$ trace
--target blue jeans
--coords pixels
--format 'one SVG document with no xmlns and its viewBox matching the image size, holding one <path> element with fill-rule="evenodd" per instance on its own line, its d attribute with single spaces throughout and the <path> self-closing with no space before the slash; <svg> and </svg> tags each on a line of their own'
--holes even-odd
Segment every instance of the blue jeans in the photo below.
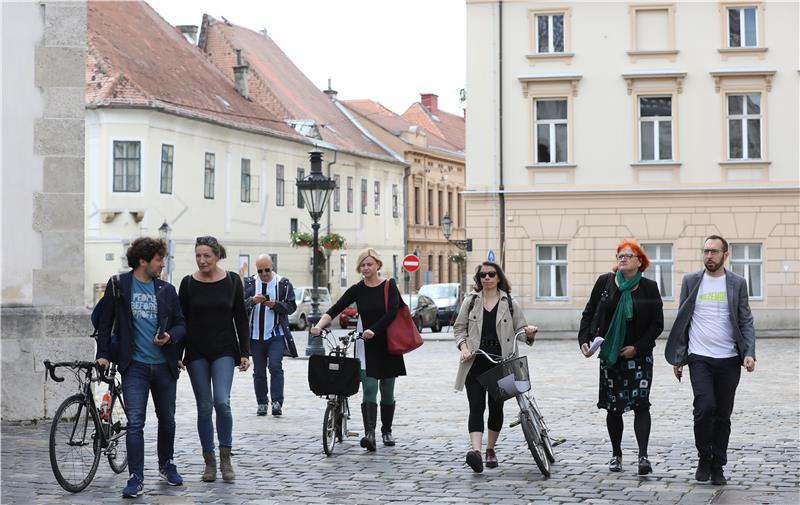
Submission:
<svg viewBox="0 0 800 505">
<path fill-rule="evenodd" d="M 251 351 L 253 362 L 253 376 L 256 399 L 258 404 L 267 404 L 270 388 L 272 392 L 271 398 L 273 402 L 278 402 L 283 406 L 284 398 L 284 372 L 282 366 L 282 361 L 285 344 L 283 336 L 275 336 L 265 341 L 251 339 Z M 267 368 L 269 369 L 271 388 L 267 385 Z"/>
<path fill-rule="evenodd" d="M 214 424 L 212 420 L 212 409 L 216 414 L 216 427 L 219 446 L 228 448 L 232 447 L 232 427 L 233 423 L 230 405 L 230 393 L 232 385 L 234 369 L 234 358 L 230 356 L 224 356 L 210 362 L 203 357 L 186 363 L 197 404 L 197 428 L 203 452 L 212 452 L 214 448 Z"/>
<path fill-rule="evenodd" d="M 152 394 L 156 414 L 158 419 L 157 448 L 159 469 L 173 458 L 175 431 L 175 409 L 177 381 L 170 372 L 167 364 L 148 365 L 133 360 L 124 373 L 122 379 L 122 387 L 128 422 L 126 437 L 126 444 L 130 474 L 134 474 L 143 479 L 144 456 L 144 444 L 143 429 L 145 425 L 148 397 Z"/>
</svg>

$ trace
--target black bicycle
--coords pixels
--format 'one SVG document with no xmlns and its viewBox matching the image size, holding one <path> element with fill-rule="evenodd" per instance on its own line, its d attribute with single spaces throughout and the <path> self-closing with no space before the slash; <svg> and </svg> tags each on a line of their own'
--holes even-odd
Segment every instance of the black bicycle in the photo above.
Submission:
<svg viewBox="0 0 800 505">
<path fill-rule="evenodd" d="M 497 401 L 504 402 L 513 397 L 517 400 L 520 411 L 518 419 L 511 423 L 510 428 L 520 424 L 529 449 L 541 473 L 546 477 L 550 476 L 550 464 L 555 462 L 555 457 L 549 431 L 532 393 L 530 393 L 531 385 L 526 356 L 518 356 L 517 338 L 525 332 L 521 331 L 514 336 L 514 352 L 505 358 L 489 354 L 479 349 L 474 352 L 482 354 L 491 362 L 498 365 L 481 374 L 478 378 L 479 383 L 487 388 L 489 394 Z"/>
<path fill-rule="evenodd" d="M 122 473 L 127 467 L 127 452 L 124 438 L 127 427 L 127 417 L 115 363 L 106 371 L 96 363 L 78 361 L 52 363 L 47 359 L 44 364 L 52 380 L 60 383 L 65 379 L 56 375 L 56 369 L 62 367 L 73 373 L 79 385 L 80 392 L 69 397 L 59 406 L 53 418 L 49 439 L 49 451 L 51 466 L 57 481 L 66 490 L 74 493 L 84 490 L 94 479 L 102 453 L 107 456 L 110 467 L 116 473 Z M 100 403 L 96 403 L 92 387 L 93 383 L 109 385 Z"/>
<path fill-rule="evenodd" d="M 342 442 L 345 436 L 358 436 L 358 432 L 348 432 L 347 423 L 350 418 L 350 412 L 348 398 L 357 392 L 360 384 L 360 360 L 347 357 L 347 352 L 355 340 L 362 338 L 360 333 L 355 330 L 336 338 L 330 330 L 324 328 L 321 334 L 331 350 L 327 355 L 319 356 L 311 356 L 309 360 L 309 384 L 314 394 L 327 397 L 327 404 L 323 419 L 322 442 L 324 452 L 328 456 L 332 455 L 336 442 Z"/>
</svg>

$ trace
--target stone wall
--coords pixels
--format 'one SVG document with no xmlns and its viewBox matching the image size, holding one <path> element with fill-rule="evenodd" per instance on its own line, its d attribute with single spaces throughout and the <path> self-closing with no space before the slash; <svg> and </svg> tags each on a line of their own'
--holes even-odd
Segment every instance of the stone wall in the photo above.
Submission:
<svg viewBox="0 0 800 505">
<path fill-rule="evenodd" d="M 3 221 L 2 348 L 2 406 L 0 410 L 3 420 L 24 420 L 51 415 L 60 402 L 75 386 L 68 380 L 58 385 L 46 380 L 42 360 L 92 360 L 95 344 L 88 337 L 91 330 L 87 310 L 83 308 L 84 246 L 84 104 L 86 36 L 86 2 L 3 2 L 3 165 L 2 205 Z"/>
</svg>

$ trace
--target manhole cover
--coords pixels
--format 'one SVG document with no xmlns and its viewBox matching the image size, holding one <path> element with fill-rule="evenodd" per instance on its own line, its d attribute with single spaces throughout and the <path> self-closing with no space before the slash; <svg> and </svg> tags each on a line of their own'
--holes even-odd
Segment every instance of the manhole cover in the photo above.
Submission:
<svg viewBox="0 0 800 505">
<path fill-rule="evenodd" d="M 774 491 L 751 491 L 725 490 L 716 496 L 711 503 L 715 504 L 726 505 L 781 505 L 796 504 L 800 503 L 800 491 L 788 491 L 784 492 Z"/>
</svg>

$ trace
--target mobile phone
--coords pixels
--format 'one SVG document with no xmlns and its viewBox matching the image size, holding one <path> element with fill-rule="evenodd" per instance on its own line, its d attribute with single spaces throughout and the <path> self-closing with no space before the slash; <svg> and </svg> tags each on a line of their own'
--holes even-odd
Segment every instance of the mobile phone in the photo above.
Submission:
<svg viewBox="0 0 800 505">
<path fill-rule="evenodd" d="M 264 296 L 266 297 L 266 301 L 270 301 L 270 297 L 268 293 Z"/>
</svg>

